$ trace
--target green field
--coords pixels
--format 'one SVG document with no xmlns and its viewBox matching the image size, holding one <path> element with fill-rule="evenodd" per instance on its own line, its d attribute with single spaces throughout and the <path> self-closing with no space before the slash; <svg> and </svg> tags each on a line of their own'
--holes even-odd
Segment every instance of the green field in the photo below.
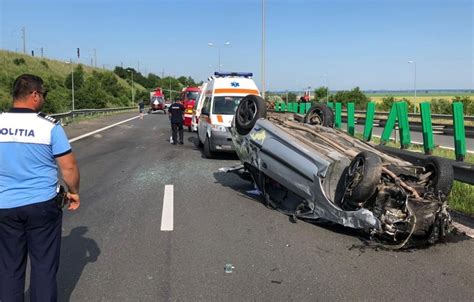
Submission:
<svg viewBox="0 0 474 302">
<path fill-rule="evenodd" d="M 393 96 L 397 100 L 408 99 L 412 103 L 429 102 L 433 99 L 445 99 L 449 101 L 453 99 L 457 96 L 461 97 L 463 96 L 467 96 L 474 100 L 474 91 L 470 90 L 450 91 L 427 91 L 423 90 L 417 92 L 416 102 L 415 101 L 414 92 L 409 92 L 377 93 L 365 93 L 371 100 L 377 103 L 380 103 L 384 97 Z"/>
</svg>

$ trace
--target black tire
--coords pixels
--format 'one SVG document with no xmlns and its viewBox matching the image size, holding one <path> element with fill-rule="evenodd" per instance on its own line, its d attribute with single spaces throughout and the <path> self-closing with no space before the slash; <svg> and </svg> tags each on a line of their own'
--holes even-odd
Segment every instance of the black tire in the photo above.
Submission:
<svg viewBox="0 0 474 302">
<path fill-rule="evenodd" d="M 346 173 L 346 192 L 344 198 L 344 203 L 349 203 L 350 207 L 357 208 L 361 206 L 374 195 L 377 186 L 381 179 L 382 169 L 382 162 L 379 156 L 369 151 L 361 151 L 351 162 Z"/>
<path fill-rule="evenodd" d="M 266 108 L 264 99 L 259 96 L 255 95 L 246 95 L 240 102 L 236 110 L 235 117 L 235 126 L 237 131 L 240 135 L 244 135 L 248 134 L 255 124 L 258 119 L 266 117 Z"/>
<path fill-rule="evenodd" d="M 210 141 L 208 137 L 206 135 L 206 139 L 204 143 L 204 153 L 205 157 L 209 159 L 213 159 L 215 157 L 214 153 L 211 149 L 210 145 Z"/>
<path fill-rule="evenodd" d="M 306 114 L 304 119 L 304 123 L 316 125 L 320 125 L 328 127 L 333 127 L 334 123 L 334 114 L 332 110 L 326 105 L 321 103 L 315 103 L 309 110 Z"/>
<path fill-rule="evenodd" d="M 454 174 L 452 165 L 446 160 L 438 157 L 431 156 L 426 159 L 425 169 L 428 171 L 433 171 L 434 173 L 431 178 L 431 184 L 437 196 L 439 191 L 443 195 L 443 199 L 447 197 L 451 191 L 453 183 L 454 178 Z"/>
<path fill-rule="evenodd" d="M 197 130 L 197 140 L 198 144 L 197 144 L 199 148 L 202 148 L 204 146 L 202 142 L 200 141 L 199 134 L 199 127 Z"/>
<path fill-rule="evenodd" d="M 191 126 L 188 126 L 188 132 L 192 132 L 192 130 Z"/>
</svg>

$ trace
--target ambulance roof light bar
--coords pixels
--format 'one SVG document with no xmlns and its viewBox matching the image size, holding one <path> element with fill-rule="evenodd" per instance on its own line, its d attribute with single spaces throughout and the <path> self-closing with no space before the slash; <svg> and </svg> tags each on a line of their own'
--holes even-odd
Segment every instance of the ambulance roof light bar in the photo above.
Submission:
<svg viewBox="0 0 474 302">
<path fill-rule="evenodd" d="M 216 72 L 213 74 L 217 77 L 225 77 L 236 76 L 245 77 L 249 78 L 253 76 L 253 73 L 249 72 Z"/>
</svg>

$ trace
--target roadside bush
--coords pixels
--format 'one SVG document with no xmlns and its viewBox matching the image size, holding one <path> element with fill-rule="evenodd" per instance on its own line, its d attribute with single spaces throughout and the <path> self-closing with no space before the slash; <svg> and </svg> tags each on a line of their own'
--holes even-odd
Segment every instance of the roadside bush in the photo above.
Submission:
<svg viewBox="0 0 474 302">
<path fill-rule="evenodd" d="M 13 61 L 14 64 L 18 66 L 21 65 L 26 65 L 26 60 L 25 62 L 24 58 L 15 58 Z"/>
<path fill-rule="evenodd" d="M 431 109 L 432 113 L 439 114 L 452 114 L 452 109 L 451 102 L 445 99 L 439 98 L 441 99 L 432 99 L 431 102 Z"/>
<path fill-rule="evenodd" d="M 454 97 L 453 102 L 459 102 L 463 103 L 464 113 L 466 115 L 474 115 L 474 103 L 469 96 L 465 96 L 459 97 L 461 96 L 455 96 L 455 99 Z"/>
<path fill-rule="evenodd" d="M 266 97 L 266 101 L 275 104 L 273 103 L 282 102 L 283 100 L 280 96 L 276 95 L 269 95 L 271 96 Z"/>
<path fill-rule="evenodd" d="M 389 111 L 392 106 L 392 105 L 395 101 L 395 98 L 392 96 L 386 96 L 388 97 L 383 97 L 381 102 L 378 105 L 378 109 L 381 111 Z"/>
</svg>

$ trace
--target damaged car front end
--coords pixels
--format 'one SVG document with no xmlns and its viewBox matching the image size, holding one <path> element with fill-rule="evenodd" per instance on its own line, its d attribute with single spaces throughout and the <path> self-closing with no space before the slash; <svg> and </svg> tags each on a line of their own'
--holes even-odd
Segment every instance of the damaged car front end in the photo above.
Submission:
<svg viewBox="0 0 474 302">
<path fill-rule="evenodd" d="M 444 239 L 451 229 L 451 219 L 447 210 L 447 197 L 451 189 L 453 178 L 452 167 L 441 159 L 436 157 L 428 157 L 424 166 L 417 166 L 377 150 L 374 145 L 359 140 L 341 131 L 331 127 L 333 119 L 332 111 L 323 104 L 315 104 L 301 122 L 296 122 L 292 116 L 285 113 L 266 112 L 265 104 L 262 98 L 255 96 L 246 96 L 241 102 L 236 112 L 231 130 L 233 142 L 238 156 L 246 173 L 250 174 L 255 184 L 263 194 L 264 202 L 269 206 L 295 218 L 326 221 L 352 228 L 363 230 L 387 247 L 396 249 L 408 246 L 431 244 Z"/>
</svg>

